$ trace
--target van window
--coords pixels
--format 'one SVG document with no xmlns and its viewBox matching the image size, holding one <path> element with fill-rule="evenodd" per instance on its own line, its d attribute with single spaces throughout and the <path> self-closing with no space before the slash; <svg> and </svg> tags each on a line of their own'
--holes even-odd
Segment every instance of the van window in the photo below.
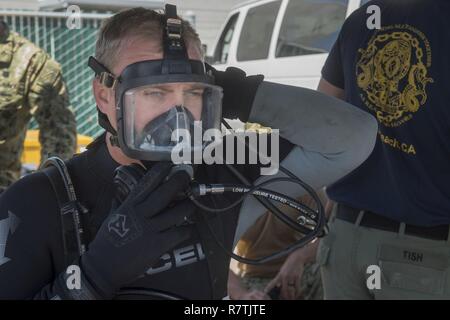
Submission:
<svg viewBox="0 0 450 320">
<path fill-rule="evenodd" d="M 249 9 L 243 25 L 239 41 L 237 53 L 237 60 L 240 61 L 263 59 L 268 57 L 271 38 L 274 26 L 280 5 L 282 1 L 275 1 Z"/>
<path fill-rule="evenodd" d="M 348 0 L 324 0 L 320 1 L 314 0 L 291 0 L 288 5 L 284 16 L 280 31 L 275 56 L 280 57 L 297 56 L 329 52 L 337 37 L 346 16 Z"/>
<path fill-rule="evenodd" d="M 216 48 L 214 54 L 214 63 L 218 63 L 223 64 L 227 63 L 230 44 L 234 33 L 235 27 L 239 14 L 237 13 L 231 16 L 226 25 L 220 37 Z"/>
</svg>

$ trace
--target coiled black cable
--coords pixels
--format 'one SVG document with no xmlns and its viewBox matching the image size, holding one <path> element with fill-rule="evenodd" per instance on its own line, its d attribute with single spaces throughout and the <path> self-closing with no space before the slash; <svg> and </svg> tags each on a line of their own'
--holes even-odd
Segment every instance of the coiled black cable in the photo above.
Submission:
<svg viewBox="0 0 450 320">
<path fill-rule="evenodd" d="M 304 234 L 303 238 L 284 249 L 265 257 L 254 259 L 249 259 L 238 256 L 226 248 L 217 237 L 209 224 L 207 224 L 209 231 L 221 248 L 232 258 L 242 263 L 249 264 L 262 264 L 289 254 L 299 248 L 307 244 L 316 238 L 321 237 L 327 232 L 326 227 L 326 219 L 323 206 L 315 190 L 287 169 L 280 165 L 278 169 L 288 177 L 270 179 L 256 186 L 251 183 L 235 168 L 229 164 L 225 164 L 230 171 L 244 184 L 242 185 L 222 185 L 218 184 L 212 185 L 195 185 L 188 191 L 188 195 L 194 204 L 205 211 L 218 213 L 226 211 L 241 203 L 248 194 L 252 194 L 266 209 L 272 213 L 279 219 L 295 230 Z M 306 206 L 289 197 L 276 192 L 261 188 L 268 184 L 281 181 L 290 182 L 300 185 L 312 198 L 317 205 L 317 211 Z M 198 201 L 196 197 L 203 196 L 207 194 L 219 194 L 226 192 L 244 193 L 241 197 L 225 208 L 211 208 Z M 315 226 L 311 229 L 294 220 L 274 205 L 269 199 L 287 204 L 301 213 L 300 217 L 303 217 L 307 223 L 309 218 L 315 222 Z M 221 122 L 229 129 L 232 130 L 226 121 Z M 205 212 L 201 212 L 205 219 Z M 247 142 L 245 142 L 246 147 L 249 148 Z M 306 219 L 304 215 L 308 216 Z"/>
</svg>

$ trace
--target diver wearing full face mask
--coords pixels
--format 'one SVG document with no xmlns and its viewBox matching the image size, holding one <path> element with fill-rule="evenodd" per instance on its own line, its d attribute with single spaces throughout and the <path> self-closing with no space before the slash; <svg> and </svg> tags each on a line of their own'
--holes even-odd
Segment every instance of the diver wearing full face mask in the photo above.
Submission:
<svg viewBox="0 0 450 320">
<path fill-rule="evenodd" d="M 100 124 L 107 130 L 86 151 L 66 162 L 81 209 L 79 217 L 85 228 L 74 235 L 84 245 L 80 253 L 68 259 L 66 253 L 73 250 L 73 243 L 64 241 L 74 230 L 63 230 L 64 220 L 73 216 L 70 210 L 61 215 L 55 191 L 59 185 L 52 185 L 45 172 L 38 172 L 25 177 L 8 189 L 0 199 L 0 298 L 71 299 L 117 299 L 174 296 L 191 299 L 222 299 L 225 295 L 230 258 L 217 246 L 208 227 L 227 249 L 232 250 L 235 239 L 266 210 L 252 197 L 222 214 L 210 213 L 206 214 L 189 200 L 176 197 L 190 186 L 191 178 L 184 171 L 173 171 L 170 155 L 174 147 L 174 139 L 167 139 L 178 129 L 192 130 L 193 121 L 201 121 L 203 129 L 219 128 L 221 118 L 238 118 L 281 130 L 280 153 L 281 164 L 317 189 L 340 178 L 358 166 L 371 152 L 376 136 L 376 121 L 368 114 L 345 103 L 310 90 L 264 82 L 261 76 L 247 77 L 242 71 L 235 69 L 220 72 L 206 66 L 192 48 L 201 48 L 188 25 L 178 18 L 172 6 L 168 6 L 164 15 L 140 7 L 119 13 L 107 20 L 100 32 L 96 55 L 89 63 L 96 73 L 94 92 L 99 110 Z M 195 166 L 195 178 L 205 183 L 236 183 L 237 179 L 224 165 L 202 165 Z M 132 181 L 133 189 L 123 191 L 118 198 L 114 178 L 117 167 L 127 169 L 132 174 L 121 176 L 121 181 Z M 236 165 L 237 170 L 250 181 L 262 181 L 259 175 L 259 165 Z M 218 196 L 204 201 L 209 207 L 224 208 L 236 199 L 232 196 Z M 146 36 L 136 36 L 139 30 L 156 27 L 163 40 L 162 54 L 153 32 Z M 290 185 L 281 182 L 272 187 L 293 197 L 301 196 Z M 76 265 L 80 271 L 80 286 L 73 285 L 69 265 Z M 116 53 L 116 59 L 104 60 Z M 149 289 L 155 293 L 152 297 L 147 294 Z"/>
</svg>

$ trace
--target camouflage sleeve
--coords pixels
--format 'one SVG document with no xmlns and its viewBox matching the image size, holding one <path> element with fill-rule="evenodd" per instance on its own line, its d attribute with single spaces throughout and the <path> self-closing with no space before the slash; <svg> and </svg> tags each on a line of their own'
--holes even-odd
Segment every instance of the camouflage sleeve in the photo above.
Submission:
<svg viewBox="0 0 450 320">
<path fill-rule="evenodd" d="M 46 56 L 46 60 L 33 80 L 29 92 L 29 103 L 40 130 L 39 139 L 41 146 L 41 164 L 50 156 L 58 156 L 64 159 L 72 157 L 76 150 L 76 123 L 74 115 L 71 109 L 67 91 L 62 75 L 59 64 Z"/>
</svg>

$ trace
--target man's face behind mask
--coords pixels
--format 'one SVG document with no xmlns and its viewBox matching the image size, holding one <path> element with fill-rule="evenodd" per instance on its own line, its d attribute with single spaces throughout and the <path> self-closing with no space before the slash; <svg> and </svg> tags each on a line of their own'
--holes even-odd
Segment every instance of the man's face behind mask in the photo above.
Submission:
<svg viewBox="0 0 450 320">
<path fill-rule="evenodd" d="M 205 86 L 193 83 L 168 83 L 164 84 L 150 85 L 130 90 L 125 95 L 125 108 L 131 107 L 135 113 L 135 128 L 136 132 L 141 132 L 146 125 L 164 113 L 177 106 L 181 106 L 187 109 L 192 115 L 195 120 L 201 120 L 202 104 L 203 92 L 204 94 Z"/>
<path fill-rule="evenodd" d="M 112 66 L 111 71 L 117 78 L 127 66 L 143 61 L 163 59 L 163 53 L 160 40 L 156 40 L 141 36 L 134 36 L 130 35 L 123 39 L 120 50 L 118 51 L 117 58 Z M 117 131 L 117 119 L 116 110 L 118 101 L 114 95 L 114 91 L 110 88 L 100 85 L 95 85 L 94 90 L 97 104 L 103 113 L 107 115 L 109 121 Z M 202 61 L 202 56 L 200 48 L 191 43 L 187 43 L 187 48 L 189 59 L 196 61 Z M 104 98 L 108 95 L 108 99 Z"/>
<path fill-rule="evenodd" d="M 114 89 L 114 105 L 109 101 L 107 108 L 100 108 L 108 117 L 109 122 L 116 124 L 118 143 L 123 153 L 131 159 L 155 161 L 171 161 L 173 143 L 167 144 L 166 136 L 169 131 L 173 131 L 177 126 L 161 126 L 171 130 L 163 132 L 153 131 L 160 126 L 150 125 L 154 119 L 193 119 L 201 122 L 202 129 L 220 128 L 222 88 L 214 85 L 214 79 L 212 75 L 206 72 L 205 67 L 201 59 L 201 50 L 197 48 L 194 42 L 188 42 L 187 49 L 188 57 L 179 57 L 171 56 L 165 44 L 136 37 L 124 42 L 112 70 L 118 80 Z M 181 107 L 186 111 L 184 117 L 169 117 L 163 116 L 176 106 Z M 97 92 L 98 100 L 102 102 L 102 93 Z M 153 132 L 152 136 L 147 135 L 147 131 Z M 147 142 L 144 146 L 143 141 Z M 178 121 L 174 123 L 183 123 Z"/>
<path fill-rule="evenodd" d="M 131 89 L 124 93 L 124 105 L 125 139 L 128 145 L 139 151 L 167 150 L 176 144 L 179 130 L 187 130 L 192 134 L 194 126 L 194 121 L 201 121 L 201 126 L 206 129 L 217 126 L 214 120 L 220 118 L 221 89 L 208 84 L 191 82 L 180 82 L 176 83 L 167 83 L 148 85 Z"/>
</svg>

